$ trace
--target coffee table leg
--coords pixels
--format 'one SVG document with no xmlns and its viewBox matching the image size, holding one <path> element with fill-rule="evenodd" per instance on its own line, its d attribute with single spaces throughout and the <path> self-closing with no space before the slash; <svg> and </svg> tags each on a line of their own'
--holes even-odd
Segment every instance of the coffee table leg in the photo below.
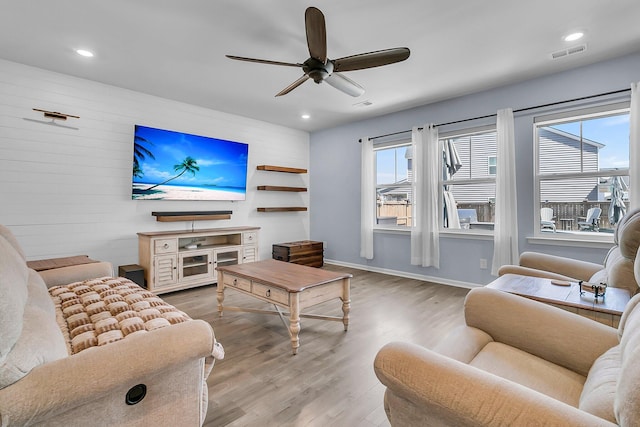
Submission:
<svg viewBox="0 0 640 427">
<path fill-rule="evenodd" d="M 345 278 L 347 279 L 343 279 L 343 292 L 342 303 L 343 318 L 344 330 L 347 331 L 349 323 L 350 301 L 350 278 Z"/>
<path fill-rule="evenodd" d="M 223 313 L 224 290 L 224 276 L 223 272 L 219 272 L 218 278 L 217 289 L 217 296 L 218 308 L 219 316 L 222 317 Z"/>
<path fill-rule="evenodd" d="M 291 340 L 293 355 L 296 355 L 299 347 L 299 333 L 301 328 L 300 323 L 299 293 L 290 293 L 290 315 L 289 328 Z"/>
</svg>

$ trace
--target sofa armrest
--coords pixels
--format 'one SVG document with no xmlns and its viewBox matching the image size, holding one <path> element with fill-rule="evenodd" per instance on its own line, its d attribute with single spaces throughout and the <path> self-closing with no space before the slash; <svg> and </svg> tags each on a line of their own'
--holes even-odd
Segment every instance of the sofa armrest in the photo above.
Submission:
<svg viewBox="0 0 640 427">
<path fill-rule="evenodd" d="M 514 274 L 523 276 L 538 277 L 552 279 L 565 280 L 575 282 L 579 281 L 579 279 L 561 274 L 555 273 L 553 272 L 515 265 L 504 265 L 499 268 L 498 273 L 499 276 L 502 276 L 506 274 Z"/>
<path fill-rule="evenodd" d="M 465 325 L 461 325 L 453 330 L 431 350 L 440 354 L 449 357 L 464 363 L 470 363 L 487 344 L 493 341 L 493 338 L 487 333 L 476 328 L 470 327 Z"/>
<path fill-rule="evenodd" d="M 387 388 L 387 411 L 392 425 L 500 426 L 509 425 L 590 426 L 614 425 L 606 421 L 518 384 L 494 375 L 418 346 L 406 343 L 390 343 L 382 348 L 375 357 L 374 366 L 377 377 Z M 393 407 L 400 399 L 406 403 L 398 408 Z M 406 411 L 406 406 L 411 406 L 412 411 Z"/>
<path fill-rule="evenodd" d="M 467 325 L 484 331 L 496 341 L 515 347 L 586 376 L 594 361 L 604 352 L 619 343 L 616 329 L 556 307 L 505 292 L 487 288 L 476 288 L 469 292 L 465 300 L 464 312 Z"/>
<path fill-rule="evenodd" d="M 520 256 L 519 264 L 523 267 L 555 273 L 580 280 L 587 281 L 597 272 L 605 268 L 600 264 L 540 253 L 534 252 L 523 252 Z"/>
<path fill-rule="evenodd" d="M 146 417 L 150 426 L 158 416 L 169 417 L 181 425 L 197 425 L 189 423 L 180 424 L 180 418 L 185 415 L 180 403 L 173 407 L 171 402 L 186 402 L 189 417 L 199 420 L 202 405 L 200 401 L 204 376 L 204 360 L 212 354 L 215 341 L 213 330 L 209 324 L 201 320 L 193 320 L 138 334 L 105 346 L 93 347 L 71 356 L 38 366 L 19 381 L 0 391 L 0 410 L 3 425 L 47 424 L 52 419 L 72 413 L 85 414 L 86 420 L 78 420 L 77 425 L 88 425 L 96 413 L 108 411 L 111 422 L 120 425 L 142 425 L 136 421 L 136 416 Z M 136 384 L 146 384 L 148 388 L 144 405 L 125 405 L 125 393 Z"/>
<path fill-rule="evenodd" d="M 107 262 L 98 262 L 96 263 L 83 264 L 45 270 L 38 272 L 45 282 L 48 288 L 61 285 L 66 285 L 74 282 L 102 277 L 109 277 L 113 276 L 113 268 L 111 263 Z"/>
</svg>

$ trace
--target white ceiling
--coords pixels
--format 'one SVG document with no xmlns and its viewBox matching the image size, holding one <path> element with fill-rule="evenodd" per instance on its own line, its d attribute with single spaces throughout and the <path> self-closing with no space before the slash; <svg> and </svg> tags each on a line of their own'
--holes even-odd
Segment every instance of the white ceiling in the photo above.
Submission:
<svg viewBox="0 0 640 427">
<path fill-rule="evenodd" d="M 163 97 L 308 131 L 313 131 L 601 61 L 640 50 L 640 0 L 540 0 L 528 2 L 509 0 L 345 0 L 341 1 L 243 0 L 0 0 L 0 58 Z M 227 60 L 226 54 L 289 62 L 302 62 L 309 57 L 305 39 L 304 10 L 313 5 L 322 10 L 326 18 L 328 55 L 334 58 L 394 47 L 410 47 L 412 56 L 404 62 L 377 68 L 344 73 L 366 89 L 365 94 L 355 99 L 329 86 L 308 81 L 288 95 L 277 98 L 273 96 L 303 74 L 295 68 Z M 551 61 L 550 53 L 586 43 L 586 52 Z M 565 43 L 561 36 L 575 30 L 585 31 L 585 37 L 577 42 Z M 77 47 L 95 51 L 95 58 L 86 59 L 73 52 Z M 301 113 L 311 114 L 311 120 L 300 119 Z M 370 100 L 371 106 L 355 105 Z"/>
</svg>

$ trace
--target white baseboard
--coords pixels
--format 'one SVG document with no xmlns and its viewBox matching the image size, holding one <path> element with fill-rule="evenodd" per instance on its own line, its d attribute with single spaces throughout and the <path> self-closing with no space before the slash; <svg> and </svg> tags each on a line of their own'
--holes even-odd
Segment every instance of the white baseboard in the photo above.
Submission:
<svg viewBox="0 0 640 427">
<path fill-rule="evenodd" d="M 324 259 L 324 263 L 329 264 L 346 267 L 367 271 L 381 273 L 401 277 L 426 281 L 439 284 L 469 289 L 485 286 L 483 284 L 479 284 L 445 279 L 438 277 L 409 273 L 401 271 L 374 267 L 358 264 L 349 263 L 328 259 Z"/>
</svg>

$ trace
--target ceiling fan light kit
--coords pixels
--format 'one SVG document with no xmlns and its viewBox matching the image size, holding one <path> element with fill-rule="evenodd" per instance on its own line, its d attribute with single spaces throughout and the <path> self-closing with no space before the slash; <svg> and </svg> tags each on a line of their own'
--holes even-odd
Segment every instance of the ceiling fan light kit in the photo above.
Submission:
<svg viewBox="0 0 640 427">
<path fill-rule="evenodd" d="M 352 80 L 339 73 L 343 72 L 366 69 L 395 63 L 406 60 L 410 54 L 410 50 L 405 47 L 395 48 L 359 54 L 332 60 L 327 57 L 326 32 L 325 18 L 322 12 L 314 7 L 308 7 L 305 12 L 305 24 L 307 43 L 310 57 L 302 63 L 290 63 L 229 55 L 225 55 L 230 59 L 274 65 L 295 67 L 302 68 L 303 75 L 276 95 L 281 96 L 290 92 L 310 79 L 317 83 L 325 82 L 344 93 L 357 98 L 364 93 L 364 88 Z"/>
</svg>

